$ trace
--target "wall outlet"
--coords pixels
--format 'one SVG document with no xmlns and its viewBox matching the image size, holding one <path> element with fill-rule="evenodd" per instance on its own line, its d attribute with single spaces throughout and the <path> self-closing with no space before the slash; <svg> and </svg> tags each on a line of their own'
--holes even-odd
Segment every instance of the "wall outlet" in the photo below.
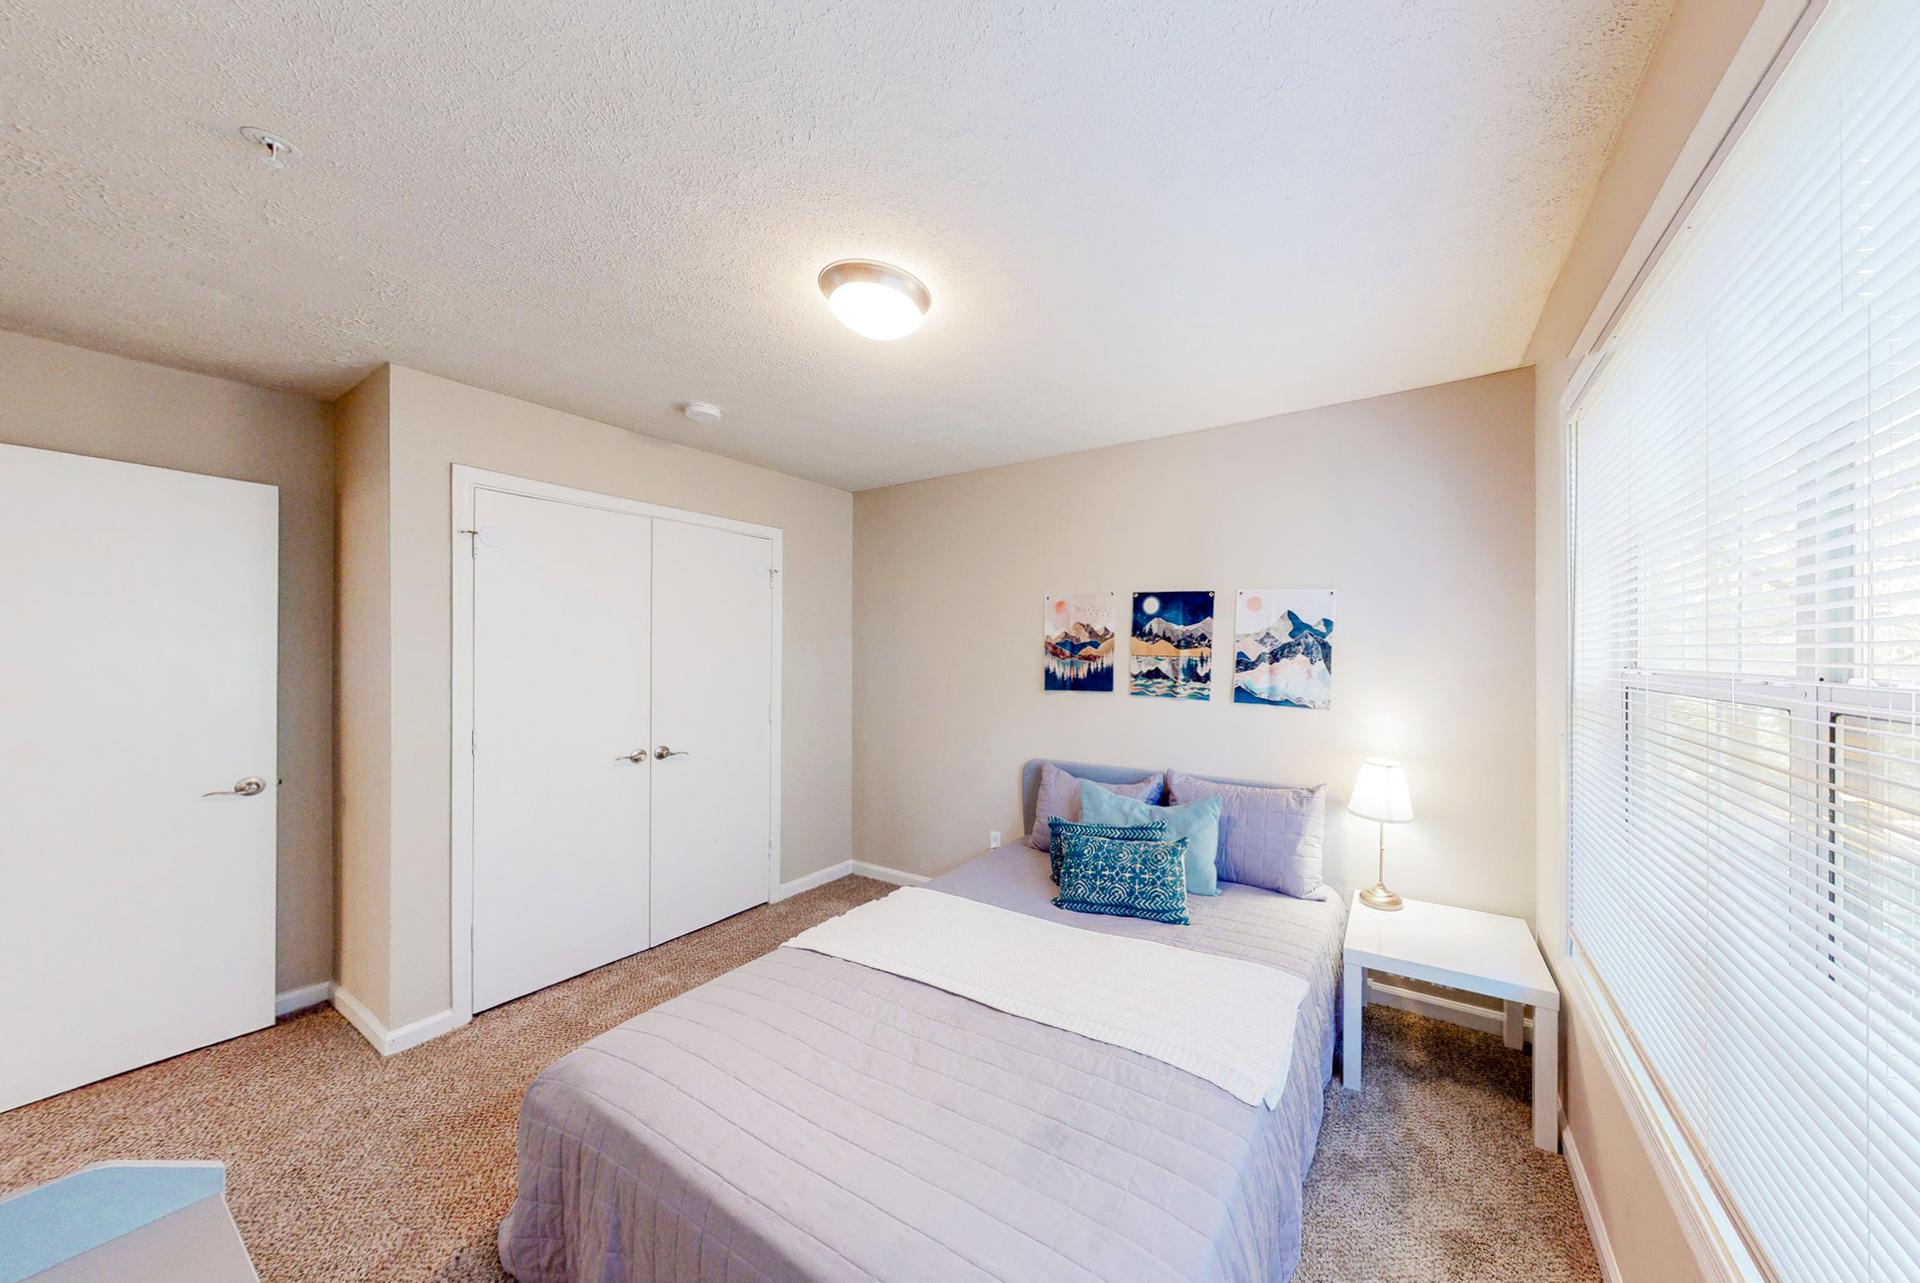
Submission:
<svg viewBox="0 0 1920 1283">
<path fill-rule="evenodd" d="M 989 830 L 989 849 L 997 849 L 1002 843 L 1002 836 L 1000 830 Z"/>
</svg>

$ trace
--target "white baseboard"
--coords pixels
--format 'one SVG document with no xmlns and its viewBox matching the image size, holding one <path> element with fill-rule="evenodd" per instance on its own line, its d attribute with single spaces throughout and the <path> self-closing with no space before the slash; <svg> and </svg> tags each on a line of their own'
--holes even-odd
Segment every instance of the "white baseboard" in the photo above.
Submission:
<svg viewBox="0 0 1920 1283">
<path fill-rule="evenodd" d="M 781 884 L 776 901 L 825 885 L 842 877 L 853 875 L 860 876 L 904 886 L 919 886 L 929 881 L 929 877 L 889 867 L 849 859 L 815 872 Z"/>
<path fill-rule="evenodd" d="M 1504 1031 L 1504 1011 L 1437 995 L 1425 993 L 1370 978 L 1368 982 L 1368 999 L 1370 1003 L 1430 1017 L 1483 1032 L 1499 1035 Z M 1532 1022 L 1530 1016 L 1525 1022 L 1527 1037 L 1531 1037 Z"/>
<path fill-rule="evenodd" d="M 852 871 L 857 878 L 875 878 L 881 882 L 890 882 L 898 887 L 918 887 L 932 881 L 924 874 L 911 874 L 902 868 L 888 868 L 883 864 L 869 864 L 864 860 L 853 860 Z"/>
<path fill-rule="evenodd" d="M 333 1007 L 371 1044 L 384 1055 L 387 1033 L 385 1028 L 359 1000 L 337 983 L 331 987 L 330 1000 Z"/>
<path fill-rule="evenodd" d="M 1562 1114 L 1559 1126 L 1562 1149 L 1605 1283 L 1621 1283 L 1621 1273 L 1587 1173 L 1578 1150 L 1574 1136 Z"/>
<path fill-rule="evenodd" d="M 920 886 L 931 880 L 926 876 L 856 860 L 852 862 L 851 872 L 856 875 L 904 886 Z"/>
<path fill-rule="evenodd" d="M 829 883 L 850 874 L 853 870 L 853 860 L 847 859 L 810 874 L 782 883 L 775 898 L 776 902 Z"/>
<path fill-rule="evenodd" d="M 275 999 L 275 1017 L 285 1016 L 291 1013 L 327 1003 L 331 995 L 332 985 L 331 981 L 322 981 L 277 993 Z"/>
<path fill-rule="evenodd" d="M 390 1056 L 435 1038 L 465 1023 L 450 1009 L 410 1023 L 393 1030 L 386 1029 L 358 999 L 336 983 L 331 990 L 332 1005 L 382 1056 Z"/>
</svg>

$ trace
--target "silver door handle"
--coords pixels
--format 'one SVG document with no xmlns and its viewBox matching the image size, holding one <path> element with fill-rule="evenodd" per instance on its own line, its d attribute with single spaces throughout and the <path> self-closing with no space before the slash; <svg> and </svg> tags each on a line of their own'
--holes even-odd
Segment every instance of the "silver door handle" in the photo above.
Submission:
<svg viewBox="0 0 1920 1283">
<path fill-rule="evenodd" d="M 249 776 L 238 781 L 231 789 L 214 791 L 201 794 L 205 797 L 236 795 L 249 797 L 258 795 L 265 791 L 266 783 L 260 776 Z"/>
<path fill-rule="evenodd" d="M 629 754 L 616 756 L 615 761 L 626 761 L 638 764 L 644 762 L 648 756 L 648 752 L 644 747 Z"/>
<path fill-rule="evenodd" d="M 673 756 L 690 755 L 689 751 L 677 750 L 672 750 L 662 744 L 655 752 L 654 757 L 658 760 L 665 760 Z"/>
</svg>

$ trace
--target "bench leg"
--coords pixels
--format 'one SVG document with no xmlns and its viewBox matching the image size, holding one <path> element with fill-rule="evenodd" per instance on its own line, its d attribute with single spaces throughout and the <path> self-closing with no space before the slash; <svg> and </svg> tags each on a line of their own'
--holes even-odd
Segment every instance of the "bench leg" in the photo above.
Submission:
<svg viewBox="0 0 1920 1283">
<path fill-rule="evenodd" d="M 1343 987 L 1342 1060 L 1342 1080 L 1344 1088 L 1351 1091 L 1361 1091 L 1363 1042 L 1362 1017 L 1365 1001 L 1365 969 L 1357 964 L 1348 964 L 1345 968 Z"/>
<path fill-rule="evenodd" d="M 1558 1095 L 1558 1044 L 1557 1011 L 1536 1006 L 1534 1013 L 1533 1064 L 1533 1124 L 1534 1142 L 1537 1147 L 1548 1152 L 1557 1152 L 1559 1148 L 1558 1125 L 1559 1100 Z"/>
<path fill-rule="evenodd" d="M 1504 1023 L 1503 1034 L 1506 1047 L 1513 1050 L 1520 1050 L 1524 1049 L 1525 1031 L 1525 1004 L 1508 1000 L 1504 1005 Z"/>
</svg>

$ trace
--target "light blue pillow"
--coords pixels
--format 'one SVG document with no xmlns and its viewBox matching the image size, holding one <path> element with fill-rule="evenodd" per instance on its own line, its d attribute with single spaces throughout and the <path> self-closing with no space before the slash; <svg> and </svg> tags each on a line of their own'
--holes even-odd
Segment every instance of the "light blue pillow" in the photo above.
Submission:
<svg viewBox="0 0 1920 1283">
<path fill-rule="evenodd" d="M 1212 896 L 1219 894 L 1216 865 L 1221 799 L 1215 796 L 1184 805 L 1163 807 L 1150 805 L 1137 799 L 1123 797 L 1090 781 L 1081 781 L 1081 823 L 1109 825 L 1142 825 L 1157 821 L 1166 825 L 1173 839 L 1187 838 L 1185 858 L 1188 894 Z"/>
<path fill-rule="evenodd" d="M 1056 907 L 1077 912 L 1135 917 L 1174 925 L 1188 925 L 1184 868 L 1188 843 L 1185 838 L 1171 841 L 1125 840 L 1074 834 L 1063 836 L 1064 854 L 1059 892 L 1052 902 Z"/>
</svg>

